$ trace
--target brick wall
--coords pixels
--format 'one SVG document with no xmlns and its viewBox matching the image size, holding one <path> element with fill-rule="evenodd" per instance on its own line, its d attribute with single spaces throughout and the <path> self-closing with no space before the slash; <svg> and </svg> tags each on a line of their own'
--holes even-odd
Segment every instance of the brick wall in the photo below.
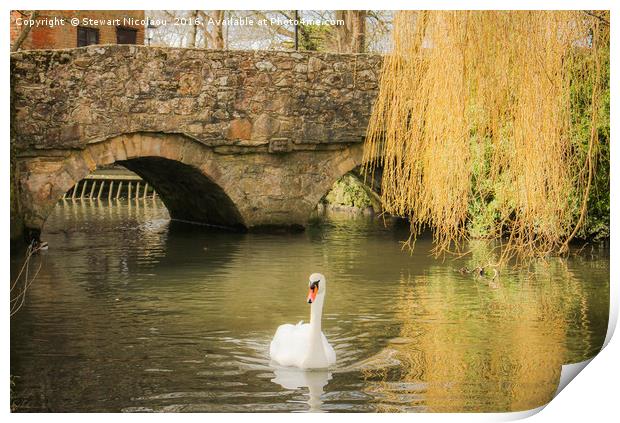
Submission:
<svg viewBox="0 0 620 423">
<path fill-rule="evenodd" d="M 70 19 L 75 18 L 80 20 L 80 26 L 99 29 L 99 44 L 116 44 L 116 22 L 92 22 L 84 23 L 83 19 L 94 19 L 102 21 L 119 19 L 121 27 L 136 29 L 137 33 L 136 44 L 144 45 L 144 27 L 141 23 L 127 22 L 129 20 L 145 20 L 144 10 L 134 10 L 130 11 L 116 10 L 104 11 L 70 10 L 59 11 L 41 10 L 36 20 L 42 24 L 32 29 L 20 49 L 56 49 L 77 47 L 77 26 L 70 24 Z M 29 10 L 25 16 L 17 11 L 11 11 L 11 44 L 18 37 L 23 27 L 18 25 L 18 18 L 29 19 Z M 55 18 L 59 20 L 64 19 L 65 24 L 53 26 L 47 24 Z"/>
</svg>

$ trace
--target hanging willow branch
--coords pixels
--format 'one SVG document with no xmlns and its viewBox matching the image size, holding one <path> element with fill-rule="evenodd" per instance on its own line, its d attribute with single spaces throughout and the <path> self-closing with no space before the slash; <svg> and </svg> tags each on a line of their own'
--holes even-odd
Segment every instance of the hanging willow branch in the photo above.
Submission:
<svg viewBox="0 0 620 423">
<path fill-rule="evenodd" d="M 379 92 L 369 125 L 365 147 L 365 160 L 369 171 L 378 166 L 383 167 L 382 200 L 387 213 L 408 217 L 411 223 L 412 241 L 425 226 L 432 229 L 436 246 L 435 253 L 458 252 L 470 235 L 473 220 L 487 213 L 486 237 L 506 238 L 500 262 L 513 258 L 542 257 L 565 249 L 584 223 L 598 151 L 597 131 L 601 90 L 600 54 L 609 44 L 609 13 L 586 14 L 578 11 L 409 11 L 398 13 L 394 23 L 394 50 L 384 61 Z M 584 84 L 592 85 L 590 135 L 585 151 L 575 140 L 571 111 L 571 92 Z"/>
</svg>

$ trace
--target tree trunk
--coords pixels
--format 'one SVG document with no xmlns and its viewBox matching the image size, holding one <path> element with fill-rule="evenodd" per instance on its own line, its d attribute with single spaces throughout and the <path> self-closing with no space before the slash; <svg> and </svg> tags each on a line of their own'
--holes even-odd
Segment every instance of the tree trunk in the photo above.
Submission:
<svg viewBox="0 0 620 423">
<path fill-rule="evenodd" d="M 225 48 L 224 31 L 224 26 L 222 22 L 225 16 L 225 10 L 215 10 L 213 11 L 200 11 L 204 26 L 203 25 L 204 39 L 204 47 L 206 48 L 222 50 Z"/>
<path fill-rule="evenodd" d="M 187 46 L 190 47 L 197 47 L 196 42 L 197 44 L 197 36 L 198 30 L 197 19 L 199 15 L 199 11 L 195 10 L 190 16 L 190 18 L 193 22 L 192 28 L 190 29 Z"/>
<path fill-rule="evenodd" d="M 366 11 L 350 11 L 351 15 L 351 50 L 349 51 L 356 53 L 362 53 L 365 51 L 366 21 Z"/>
<path fill-rule="evenodd" d="M 335 11 L 335 19 L 344 21 L 344 25 L 338 25 L 336 28 L 336 47 L 338 52 L 343 53 L 348 53 L 352 52 L 357 53 L 364 52 L 365 48 L 365 40 L 366 24 L 365 24 L 367 13 L 366 11 L 356 10 L 347 10 L 343 11 Z"/>
<path fill-rule="evenodd" d="M 347 11 L 336 10 L 335 13 L 335 17 L 337 21 L 344 21 L 344 25 L 336 25 L 336 48 L 339 53 L 346 52 L 346 47 L 349 43 L 348 39 L 350 34 L 347 28 Z"/>
<path fill-rule="evenodd" d="M 224 18 L 224 10 L 217 10 L 213 12 L 215 23 L 210 35 L 212 41 L 212 45 L 214 49 L 223 50 L 225 46 L 224 44 L 223 27 L 222 22 Z"/>
<path fill-rule="evenodd" d="M 29 33 L 32 27 L 32 25 L 28 25 L 23 27 L 18 37 L 15 41 L 11 47 L 11 51 L 13 52 L 19 50 Z M 32 12 L 29 18 L 31 20 L 32 20 L 36 19 L 39 13 L 40 12 L 36 10 Z"/>
</svg>

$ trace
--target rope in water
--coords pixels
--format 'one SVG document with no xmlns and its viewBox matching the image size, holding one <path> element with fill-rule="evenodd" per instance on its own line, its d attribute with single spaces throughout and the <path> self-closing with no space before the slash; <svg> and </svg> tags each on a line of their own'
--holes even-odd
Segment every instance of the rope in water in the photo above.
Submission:
<svg viewBox="0 0 620 423">
<path fill-rule="evenodd" d="M 34 255 L 47 247 L 47 243 L 43 243 L 33 240 L 27 248 L 24 262 L 17 276 L 12 284 L 11 283 L 10 293 L 12 297 L 10 301 L 11 306 L 10 315 L 11 317 L 19 311 L 25 302 L 26 293 L 28 289 L 32 284 L 41 270 L 43 260 L 39 260 L 39 266 L 30 279 L 30 262 L 33 256 Z M 13 297 L 14 292 L 18 287 L 23 274 L 23 288 Z"/>
</svg>

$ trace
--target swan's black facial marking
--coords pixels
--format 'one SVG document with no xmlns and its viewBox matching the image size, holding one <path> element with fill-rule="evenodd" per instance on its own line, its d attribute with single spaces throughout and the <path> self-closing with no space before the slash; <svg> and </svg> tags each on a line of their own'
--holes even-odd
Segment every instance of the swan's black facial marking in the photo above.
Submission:
<svg viewBox="0 0 620 423">
<path fill-rule="evenodd" d="M 319 290 L 319 284 L 320 280 L 314 281 L 311 280 L 309 284 L 309 289 L 310 291 L 307 298 L 307 301 L 310 305 L 314 301 L 317 294 Z"/>
</svg>

